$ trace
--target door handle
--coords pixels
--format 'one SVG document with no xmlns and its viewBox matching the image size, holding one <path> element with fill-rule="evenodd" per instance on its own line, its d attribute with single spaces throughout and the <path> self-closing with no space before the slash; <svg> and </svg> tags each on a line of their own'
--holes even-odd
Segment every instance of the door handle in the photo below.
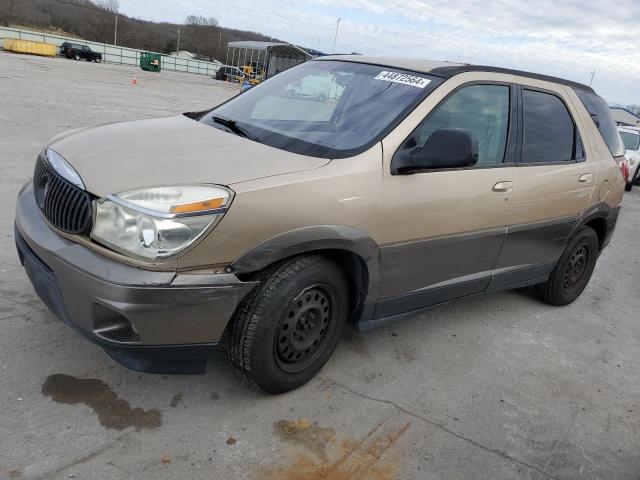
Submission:
<svg viewBox="0 0 640 480">
<path fill-rule="evenodd" d="M 510 181 L 502 181 L 495 184 L 492 189 L 493 192 L 502 193 L 507 193 L 512 191 L 513 189 L 513 183 Z"/>
<path fill-rule="evenodd" d="M 582 174 L 579 178 L 579 182 L 582 183 L 591 183 L 593 180 L 593 174 L 589 173 L 584 173 L 586 174 Z"/>
</svg>

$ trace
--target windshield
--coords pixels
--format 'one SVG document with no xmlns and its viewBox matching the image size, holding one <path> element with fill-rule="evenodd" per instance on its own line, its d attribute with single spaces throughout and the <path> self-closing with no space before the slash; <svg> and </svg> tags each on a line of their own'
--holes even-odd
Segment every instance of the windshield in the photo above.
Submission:
<svg viewBox="0 0 640 480">
<path fill-rule="evenodd" d="M 624 145 L 627 150 L 640 150 L 640 135 L 626 132 L 620 132 L 621 137 L 623 141 Z"/>
<path fill-rule="evenodd" d="M 214 116 L 232 121 L 255 141 L 296 153 L 326 158 L 343 158 L 360 153 L 378 141 L 427 95 L 443 80 L 426 74 L 405 71 L 393 68 L 348 62 L 327 60 L 308 62 L 284 71 L 207 113 L 200 121 L 220 128 L 221 124 L 214 121 Z"/>
</svg>

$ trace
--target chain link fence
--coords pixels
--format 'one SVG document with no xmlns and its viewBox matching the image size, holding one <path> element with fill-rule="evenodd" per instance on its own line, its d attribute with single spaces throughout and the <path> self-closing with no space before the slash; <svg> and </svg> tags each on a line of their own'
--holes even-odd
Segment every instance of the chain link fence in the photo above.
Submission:
<svg viewBox="0 0 640 480">
<path fill-rule="evenodd" d="M 103 62 L 135 66 L 139 65 L 141 50 L 82 40 L 58 35 L 5 27 L 0 27 L 0 47 L 2 47 L 5 38 L 25 40 L 54 44 L 58 47 L 65 42 L 89 46 L 92 50 L 101 53 Z M 222 64 L 178 57 L 162 54 L 161 67 L 164 70 L 214 76 Z"/>
</svg>

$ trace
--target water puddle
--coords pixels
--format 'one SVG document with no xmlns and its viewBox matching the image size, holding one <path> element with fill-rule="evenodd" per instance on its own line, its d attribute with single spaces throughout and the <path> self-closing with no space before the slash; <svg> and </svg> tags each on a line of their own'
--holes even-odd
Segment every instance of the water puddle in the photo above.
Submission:
<svg viewBox="0 0 640 480">
<path fill-rule="evenodd" d="M 138 431 L 142 429 L 155 429 L 162 425 L 161 413 L 157 409 L 144 410 L 140 408 L 132 408 L 126 400 L 119 398 L 108 384 L 98 379 L 80 379 L 66 374 L 55 374 L 48 377 L 42 387 L 42 394 L 51 398 L 55 402 L 69 405 L 84 404 L 93 410 L 102 426 L 109 429 L 122 430 L 129 427 L 133 427 Z"/>
</svg>

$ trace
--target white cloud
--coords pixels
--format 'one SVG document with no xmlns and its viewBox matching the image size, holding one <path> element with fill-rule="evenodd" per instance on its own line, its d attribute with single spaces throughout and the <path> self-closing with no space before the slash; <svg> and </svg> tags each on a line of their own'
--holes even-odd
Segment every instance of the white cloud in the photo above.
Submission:
<svg viewBox="0 0 640 480">
<path fill-rule="evenodd" d="M 597 0 L 539 0 L 535 2 L 511 0 L 351 0 L 347 3 L 339 0 L 296 0 L 284 2 L 253 0 L 234 2 L 218 0 L 182 0 L 163 7 L 152 0 L 120 0 L 124 12 L 144 16 L 145 11 L 153 11 L 156 19 L 179 21 L 191 13 L 217 17 L 223 26 L 254 31 L 313 48 L 319 41 L 321 50 L 331 51 L 337 16 L 342 16 L 336 50 L 344 52 L 356 51 L 374 55 L 393 55 L 469 62 L 516 68 L 565 77 L 582 82 L 589 82 L 591 71 L 596 70 L 594 86 L 609 101 L 623 103 L 640 102 L 640 56 L 635 45 L 640 29 L 640 11 L 636 0 L 617 0 L 614 4 Z"/>
</svg>

